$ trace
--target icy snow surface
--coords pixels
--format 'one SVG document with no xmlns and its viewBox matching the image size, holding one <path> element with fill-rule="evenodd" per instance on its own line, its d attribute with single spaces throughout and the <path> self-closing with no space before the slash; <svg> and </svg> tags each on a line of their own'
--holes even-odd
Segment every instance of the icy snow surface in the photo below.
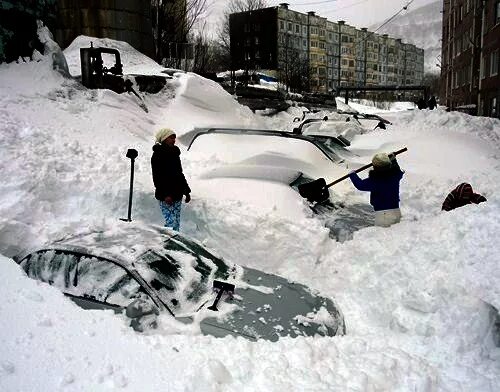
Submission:
<svg viewBox="0 0 500 392">
<path fill-rule="evenodd" d="M 40 62 L 0 65 L 0 254 L 0 299 L 0 391 L 100 391 L 109 390 L 154 391 L 498 391 L 500 380 L 500 349 L 493 344 L 492 318 L 500 307 L 499 237 L 500 231 L 500 121 L 441 111 L 387 111 L 382 115 L 394 123 L 386 131 L 378 130 L 354 137 L 351 149 L 367 163 L 375 151 L 390 151 L 407 145 L 408 152 L 400 156 L 399 163 L 406 172 L 401 185 L 402 222 L 389 228 L 368 227 L 355 232 L 352 241 L 336 242 L 304 201 L 280 182 L 269 182 L 223 176 L 251 163 L 270 163 L 269 155 L 262 157 L 257 151 L 261 144 L 248 144 L 247 153 L 234 158 L 236 169 L 225 168 L 224 148 L 213 143 L 199 144 L 206 149 L 198 154 L 179 143 L 185 173 L 193 190 L 191 203 L 184 206 L 181 230 L 201 241 L 231 261 L 281 275 L 305 284 L 336 300 L 344 314 L 347 328 L 345 337 L 283 339 L 275 343 L 198 335 L 196 329 L 184 331 L 163 317 L 161 328 L 146 335 L 133 332 L 125 319 L 108 312 L 81 310 L 54 288 L 29 279 L 10 257 L 24 249 L 105 220 L 112 221 L 127 215 L 130 161 L 124 156 L 128 148 L 137 148 L 132 220 L 161 223 L 162 218 L 154 196 L 149 159 L 156 129 L 169 125 L 181 135 L 196 126 L 218 125 L 290 130 L 294 116 L 302 115 L 302 107 L 271 117 L 262 117 L 241 106 L 217 84 L 191 74 L 177 73 L 160 94 L 143 96 L 150 113 L 142 111 L 135 96 L 103 90 L 89 90 L 53 71 L 48 58 Z M 489 201 L 444 213 L 439 209 L 447 193 L 461 181 L 467 181 Z M 116 45 L 122 52 L 124 66 L 141 66 L 155 73 L 161 68 L 123 43 L 94 40 L 94 46 Z M 356 191 L 348 181 L 331 190 L 335 202 L 368 204 L 369 194 Z M 79 37 L 65 52 L 73 75 L 80 45 L 87 45 L 87 37 Z M 345 173 L 348 168 L 319 165 L 317 175 L 330 170 Z M 358 103 L 357 110 L 367 109 Z"/>
</svg>

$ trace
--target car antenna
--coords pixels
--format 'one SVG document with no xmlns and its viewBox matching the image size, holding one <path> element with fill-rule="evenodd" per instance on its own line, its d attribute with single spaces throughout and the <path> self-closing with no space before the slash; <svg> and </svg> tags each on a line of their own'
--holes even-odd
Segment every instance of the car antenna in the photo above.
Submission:
<svg viewBox="0 0 500 392">
<path fill-rule="evenodd" d="M 218 311 L 217 305 L 221 298 L 225 290 L 226 291 L 230 294 L 234 293 L 235 285 L 233 284 L 228 283 L 220 281 L 214 280 L 213 285 L 213 289 L 218 291 L 217 297 L 212 305 L 208 307 L 208 309 L 214 311 Z"/>
<path fill-rule="evenodd" d="M 126 156 L 127 158 L 131 159 L 131 166 L 130 185 L 129 194 L 128 213 L 128 217 L 126 218 L 120 218 L 120 220 L 128 222 L 131 222 L 131 217 L 132 199 L 133 193 L 134 171 L 134 166 L 135 158 L 137 158 L 138 154 L 137 150 L 133 149 L 128 149 Z"/>
</svg>

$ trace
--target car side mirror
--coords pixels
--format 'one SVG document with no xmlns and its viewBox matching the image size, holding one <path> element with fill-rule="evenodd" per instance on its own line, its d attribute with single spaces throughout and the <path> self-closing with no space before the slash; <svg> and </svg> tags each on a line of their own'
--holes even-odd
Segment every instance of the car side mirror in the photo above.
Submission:
<svg viewBox="0 0 500 392">
<path fill-rule="evenodd" d="M 127 317 L 131 319 L 130 325 L 134 330 L 139 332 L 143 332 L 148 329 L 152 329 L 157 328 L 157 315 L 159 315 L 159 309 L 153 304 L 149 301 L 140 298 L 135 300 L 126 307 L 125 313 Z"/>
<path fill-rule="evenodd" d="M 125 312 L 126 316 L 132 319 L 139 318 L 148 315 L 154 314 L 159 315 L 159 311 L 157 307 L 149 301 L 144 300 L 139 298 L 130 303 L 126 308 Z"/>
</svg>

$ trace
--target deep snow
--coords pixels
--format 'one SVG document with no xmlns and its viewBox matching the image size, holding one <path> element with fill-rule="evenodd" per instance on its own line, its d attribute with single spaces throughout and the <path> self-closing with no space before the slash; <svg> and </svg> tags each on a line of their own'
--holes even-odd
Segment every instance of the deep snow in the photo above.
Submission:
<svg viewBox="0 0 500 392">
<path fill-rule="evenodd" d="M 221 154 L 197 154 L 180 145 L 185 173 L 193 190 L 193 201 L 185 206 L 181 230 L 201 241 L 229 260 L 300 281 L 335 299 L 344 313 L 348 332 L 345 337 L 286 339 L 273 343 L 230 338 L 218 339 L 179 329 L 164 318 L 160 330 L 141 336 L 127 327 L 126 320 L 106 312 L 82 311 L 52 287 L 28 279 L 9 257 L 21 249 L 48 241 L 61 231 L 68 232 L 105 220 L 110 223 L 127 214 L 130 161 L 124 156 L 128 148 L 138 149 L 132 219 L 162 224 L 162 217 L 154 199 L 149 160 L 156 129 L 170 125 L 181 135 L 197 126 L 216 125 L 290 129 L 294 117 L 303 114 L 299 107 L 273 117 L 262 117 L 239 104 L 217 84 L 191 74 L 177 73 L 160 94 L 143 96 L 150 113 L 142 111 L 135 96 L 102 90 L 88 90 L 52 71 L 48 57 L 40 62 L 0 65 L 0 136 L 1 140 L 0 231 L 0 267 L 3 279 L 0 289 L 0 390 L 112 390 L 233 391 L 289 390 L 304 391 L 497 391 L 500 384 L 500 349 L 493 344 L 492 320 L 500 306 L 499 267 L 500 121 L 441 111 L 393 111 L 382 114 L 395 124 L 386 131 L 379 130 L 355 137 L 351 148 L 368 162 L 373 153 L 407 146 L 409 151 L 398 159 L 405 172 L 401 194 L 402 222 L 387 229 L 370 227 L 355 232 L 352 241 L 338 242 L 330 238 L 328 230 L 298 195 L 278 184 L 229 179 L 211 186 L 205 174 L 221 166 Z M 468 182 L 489 201 L 445 213 L 439 209 L 447 193 L 462 180 Z M 332 190 L 335 202 L 368 204 L 369 195 L 355 190 L 347 181 Z M 146 58 L 121 43 L 116 43 L 133 65 L 151 64 Z M 72 74 L 79 46 L 74 43 L 65 52 Z"/>
</svg>

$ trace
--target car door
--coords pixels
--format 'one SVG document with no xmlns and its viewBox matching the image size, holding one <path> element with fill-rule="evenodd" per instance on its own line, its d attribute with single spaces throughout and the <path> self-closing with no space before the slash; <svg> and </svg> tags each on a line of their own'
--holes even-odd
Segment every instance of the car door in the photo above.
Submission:
<svg viewBox="0 0 500 392">
<path fill-rule="evenodd" d="M 140 298 L 155 304 L 138 281 L 123 267 L 109 260 L 76 252 L 57 250 L 40 250 L 25 257 L 20 264 L 30 278 L 42 281 L 57 287 L 81 307 L 87 309 L 111 309 L 116 312 L 120 312 L 136 299 Z"/>
</svg>

